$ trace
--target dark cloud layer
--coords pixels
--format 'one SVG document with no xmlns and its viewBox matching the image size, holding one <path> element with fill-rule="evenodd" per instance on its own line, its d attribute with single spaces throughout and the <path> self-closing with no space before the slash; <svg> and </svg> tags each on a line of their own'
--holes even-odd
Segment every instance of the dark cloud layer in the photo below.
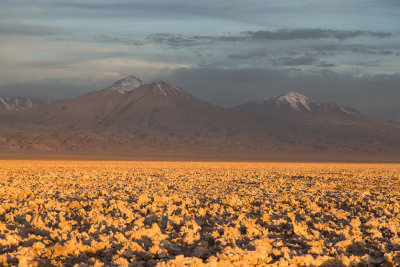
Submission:
<svg viewBox="0 0 400 267">
<path fill-rule="evenodd" d="M 334 38 L 339 40 L 343 40 L 356 37 L 365 36 L 381 38 L 392 36 L 392 34 L 387 32 L 373 31 L 365 31 L 361 30 L 353 31 L 344 30 L 322 29 L 283 29 L 276 31 L 249 31 L 243 32 L 246 34 L 255 39 L 276 40 L 282 40 L 311 39 L 317 39 Z"/>
<path fill-rule="evenodd" d="M 245 31 L 235 35 L 221 35 L 217 36 L 211 35 L 190 35 L 167 33 L 158 33 L 149 35 L 147 39 L 156 43 L 169 45 L 175 47 L 185 47 L 206 44 L 211 44 L 219 42 L 259 41 L 272 40 L 282 41 L 299 40 L 297 39 L 308 40 L 328 39 L 332 38 L 340 41 L 363 36 L 381 38 L 389 37 L 393 35 L 392 33 L 375 31 L 365 31 L 359 30 L 355 31 L 324 29 L 282 29 L 275 31 Z M 347 49 L 352 49 L 351 44 Z M 363 45 L 364 48 L 369 46 Z M 354 50 L 356 45 L 355 44 L 353 48 Z M 341 44 L 334 44 L 338 46 Z"/>
<path fill-rule="evenodd" d="M 359 43 L 348 44 L 334 43 L 328 44 L 315 44 L 310 46 L 310 49 L 323 55 L 334 55 L 338 53 L 350 52 L 358 54 L 381 55 L 392 55 L 394 51 L 390 51 L 385 48 Z"/>
<path fill-rule="evenodd" d="M 336 65 L 336 64 L 325 62 L 321 62 L 315 65 L 319 67 L 328 68 L 335 67 Z"/>
<path fill-rule="evenodd" d="M 212 44 L 218 42 L 232 42 L 245 41 L 247 38 L 244 36 L 206 36 L 192 35 L 194 36 L 188 35 L 179 34 L 165 33 L 159 33 L 155 34 L 151 34 L 146 38 L 152 42 L 160 44 L 164 44 L 169 45 L 175 47 L 187 47 L 196 45 L 207 44 Z"/>
<path fill-rule="evenodd" d="M 264 50 L 259 51 L 258 49 L 257 51 L 247 52 L 249 53 L 236 54 L 232 54 L 228 55 L 228 58 L 236 60 L 236 59 L 241 60 L 247 60 L 257 58 L 264 57 L 268 55 L 268 52 Z"/>
<path fill-rule="evenodd" d="M 288 57 L 284 57 L 278 58 L 273 60 L 274 63 L 278 65 L 289 66 L 311 65 L 312 65 L 319 61 L 318 60 L 317 58 L 311 56 L 305 55 L 305 56 L 294 58 Z"/>
<path fill-rule="evenodd" d="M 382 38 L 394 36 L 393 34 L 388 32 L 368 31 L 353 31 L 324 29 L 283 29 L 275 31 L 246 31 L 239 34 L 213 35 L 194 35 L 167 33 L 158 33 L 147 35 L 147 41 L 158 44 L 162 44 L 177 48 L 182 47 L 188 47 L 202 45 L 214 45 L 220 43 L 254 42 L 264 43 L 268 40 L 275 41 L 280 41 L 303 40 L 314 41 L 324 39 L 333 39 L 337 41 L 342 41 L 358 37 L 366 36 L 372 38 Z M 321 51 L 339 51 L 339 49 L 356 52 L 374 54 L 383 53 L 382 55 L 389 55 L 392 51 L 377 51 L 377 48 L 371 45 L 361 44 L 351 44 L 333 43 L 331 44 L 323 44 L 315 45 L 315 49 Z M 235 58 L 234 54 L 231 58 Z"/>
</svg>

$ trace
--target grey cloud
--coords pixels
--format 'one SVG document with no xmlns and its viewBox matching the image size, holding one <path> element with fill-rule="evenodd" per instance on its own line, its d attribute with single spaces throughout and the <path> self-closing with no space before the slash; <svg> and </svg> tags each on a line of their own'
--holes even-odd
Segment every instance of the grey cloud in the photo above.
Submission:
<svg viewBox="0 0 400 267">
<path fill-rule="evenodd" d="M 393 55 L 393 52 L 391 51 L 383 50 L 385 51 L 381 51 L 380 54 L 383 55 Z"/>
<path fill-rule="evenodd" d="M 339 40 L 343 40 L 356 37 L 363 36 L 367 36 L 381 38 L 392 36 L 392 34 L 387 32 L 371 31 L 364 31 L 360 30 L 354 31 L 343 30 L 321 29 L 295 29 L 291 30 L 287 29 L 283 29 L 276 31 L 248 31 L 242 32 L 254 39 L 271 40 L 284 40 L 307 39 L 317 39 L 334 38 Z"/>
<path fill-rule="evenodd" d="M 216 42 L 236 42 L 245 40 L 246 38 L 242 36 L 202 36 L 196 35 L 190 36 L 181 34 L 163 33 L 155 33 L 157 34 L 152 34 L 147 37 L 147 39 L 155 43 L 164 44 L 175 47 L 186 47 L 205 44 L 212 44 Z"/>
<path fill-rule="evenodd" d="M 300 72 L 303 70 L 300 68 L 296 68 L 292 67 L 294 68 L 289 68 L 285 70 L 290 71 Z"/>
<path fill-rule="evenodd" d="M 257 58 L 264 57 L 268 55 L 268 53 L 264 50 L 260 51 L 254 51 L 246 53 L 240 54 L 232 54 L 228 55 L 228 58 L 233 59 L 245 60 Z"/>
<path fill-rule="evenodd" d="M 125 58 L 127 57 L 125 52 L 115 51 L 76 51 L 65 51 L 57 53 L 45 60 L 31 60 L 24 62 L 24 66 L 28 66 L 38 68 L 61 68 L 59 69 L 68 68 L 73 68 L 77 66 L 81 63 L 86 62 L 93 60 L 105 59 L 114 58 Z"/>
<path fill-rule="evenodd" d="M 255 13 L 264 15 L 269 12 L 273 12 L 271 6 L 255 1 L 245 4 L 241 1 L 237 0 L 207 1 L 198 1 L 172 0 L 167 1 L 159 0 L 151 1 L 128 1 L 98 2 L 68 1 L 58 2 L 54 5 L 61 8 L 61 12 L 65 12 L 64 10 L 72 9 L 76 13 L 92 16 L 123 17 L 129 17 L 150 18 L 153 20 L 177 18 L 180 19 L 185 18 L 194 19 L 192 18 L 225 20 L 244 21 L 258 21 L 261 16 L 249 16 L 243 15 Z"/>
<path fill-rule="evenodd" d="M 312 65 L 318 61 L 318 59 L 307 55 L 305 56 L 295 58 L 287 57 L 283 57 L 271 60 L 276 64 L 278 65 L 289 66 L 293 66 L 308 65 Z"/>
<path fill-rule="evenodd" d="M 316 64 L 316 66 L 326 68 L 334 67 L 337 65 L 335 64 L 326 62 L 323 62 Z"/>
<path fill-rule="evenodd" d="M 381 61 L 375 60 L 376 61 L 360 62 L 355 63 L 355 65 L 362 66 L 371 66 L 371 67 L 375 66 L 379 66 L 381 63 Z"/>
<path fill-rule="evenodd" d="M 145 44 L 142 40 L 138 40 L 137 38 L 130 36 L 118 35 L 114 36 L 103 34 L 97 34 L 99 35 L 94 35 L 90 37 L 89 38 L 96 42 L 103 43 L 116 43 L 125 45 L 140 46 Z"/>
<path fill-rule="evenodd" d="M 0 34 L 5 35 L 22 35 L 41 36 L 56 35 L 62 33 L 66 33 L 66 30 L 63 28 L 56 27 L 45 25 L 25 24 L 19 23 L 15 23 L 1 22 L 0 20 Z"/>
<path fill-rule="evenodd" d="M 72 8 L 82 10 L 87 10 L 91 11 L 95 10 L 102 11 L 113 12 L 117 11 L 119 12 L 124 11 L 128 12 L 132 14 L 146 15 L 146 13 L 151 12 L 152 14 L 157 13 L 168 15 L 172 13 L 179 14 L 187 16 L 196 14 L 201 13 L 208 13 L 212 10 L 212 6 L 208 5 L 175 1 L 170 1 L 168 4 L 164 1 L 159 1 L 133 2 L 135 1 L 127 2 L 120 2 L 116 1 L 114 2 L 104 3 L 94 2 L 90 3 L 86 2 L 63 2 L 56 5 L 66 8 Z"/>
<path fill-rule="evenodd" d="M 212 44 L 220 42 L 247 42 L 251 41 L 264 43 L 266 40 L 287 41 L 299 39 L 314 41 L 317 40 L 331 38 L 339 40 L 343 40 L 363 36 L 383 38 L 392 36 L 392 33 L 372 31 L 352 31 L 325 29 L 296 29 L 292 30 L 284 29 L 276 31 L 246 31 L 238 34 L 226 35 L 190 35 L 167 33 L 157 33 L 147 36 L 147 40 L 161 44 L 168 45 L 174 47 L 187 47 L 191 46 Z M 346 44 L 339 46 L 342 44 L 324 44 L 326 45 L 316 46 L 316 49 L 329 51 L 329 49 L 336 50 L 340 47 L 342 47 L 355 52 L 358 50 L 363 52 L 376 53 L 375 48 L 372 46 L 361 44 Z"/>
<path fill-rule="evenodd" d="M 115 1 L 107 3 L 101 2 L 64 2 L 55 4 L 59 14 L 68 13 L 78 17 L 82 16 L 99 18 L 100 17 L 114 17 L 126 19 L 139 18 L 153 21 L 162 21 L 166 19 L 178 19 L 191 20 L 196 19 L 205 20 L 225 20 L 238 22 L 239 21 L 257 21 L 259 17 L 238 15 L 245 10 L 247 14 L 253 13 L 264 14 L 269 11 L 267 7 L 261 7 L 256 3 L 243 5 L 242 1 L 174 1 L 128 1 L 127 2 Z"/>
<path fill-rule="evenodd" d="M 331 14 L 341 14 L 341 18 L 347 21 L 353 21 L 354 17 L 367 17 L 367 14 L 374 14 L 383 7 L 389 10 L 398 5 L 394 4 L 388 4 L 389 1 L 380 1 L 379 4 L 371 5 L 369 0 L 367 5 L 362 1 L 346 1 L 346 5 L 339 1 L 327 1 L 322 5 L 315 1 L 294 2 L 282 1 L 278 2 L 274 1 L 263 1 L 249 0 L 244 2 L 239 0 L 228 0 L 214 1 L 210 0 L 196 1 L 172 0 L 167 1 L 157 0 L 149 1 L 52 1 L 54 6 L 59 7 L 61 14 L 65 9 L 70 13 L 88 16 L 105 17 L 133 17 L 148 18 L 155 20 L 168 18 L 189 19 L 197 18 L 206 19 L 228 20 L 236 22 L 246 22 L 255 25 L 265 25 L 273 20 L 280 21 L 284 24 L 288 21 L 290 22 L 297 18 L 299 20 L 317 15 L 326 14 L 331 18 Z M 395 11 L 388 14 L 384 13 L 381 15 L 387 15 L 391 18 L 396 17 Z M 382 36 L 379 32 L 376 36 Z"/>
<path fill-rule="evenodd" d="M 393 53 L 392 51 L 388 51 L 387 49 L 380 47 L 370 45 L 360 44 L 340 44 L 333 43 L 329 44 L 323 44 L 313 45 L 310 47 L 313 51 L 317 52 L 322 55 L 334 55 L 338 53 L 349 52 L 358 53 L 358 54 L 381 55 L 392 55 Z"/>
</svg>

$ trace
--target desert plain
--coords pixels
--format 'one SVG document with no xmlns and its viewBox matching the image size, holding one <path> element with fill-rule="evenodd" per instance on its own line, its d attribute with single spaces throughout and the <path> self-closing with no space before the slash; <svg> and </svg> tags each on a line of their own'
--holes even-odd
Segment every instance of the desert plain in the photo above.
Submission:
<svg viewBox="0 0 400 267">
<path fill-rule="evenodd" d="M 0 165 L 0 266 L 250 266 L 400 266 L 400 164 L 300 163 L 229 162 L 91 161 L 59 161 L 1 160 Z"/>
</svg>

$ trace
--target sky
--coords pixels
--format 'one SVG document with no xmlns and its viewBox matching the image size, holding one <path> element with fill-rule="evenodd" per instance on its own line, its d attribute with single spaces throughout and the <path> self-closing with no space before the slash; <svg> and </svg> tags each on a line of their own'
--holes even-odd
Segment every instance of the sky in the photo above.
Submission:
<svg viewBox="0 0 400 267">
<path fill-rule="evenodd" d="M 147 82 L 168 80 L 182 87 L 194 95 L 217 105 L 232 107 L 251 101 L 265 99 L 291 91 L 300 92 L 318 101 L 350 106 L 372 116 L 400 122 L 400 0 L 296 0 L 286 1 L 254 0 L 204 0 L 200 1 L 180 0 L 113 1 L 109 0 L 64 1 L 44 0 L 0 0 L 0 96 L 24 96 L 46 98 L 54 101 L 77 96 L 89 91 L 103 89 L 119 79 L 132 74 Z"/>
</svg>

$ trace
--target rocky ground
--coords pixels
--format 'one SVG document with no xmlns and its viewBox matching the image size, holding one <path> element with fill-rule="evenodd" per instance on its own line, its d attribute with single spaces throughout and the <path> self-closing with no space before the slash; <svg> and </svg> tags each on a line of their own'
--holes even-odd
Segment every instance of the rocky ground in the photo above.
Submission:
<svg viewBox="0 0 400 267">
<path fill-rule="evenodd" d="M 140 162 L 6 161 L 0 161 L 0 266 L 199 266 L 203 265 L 222 266 L 400 266 L 400 165 L 354 164 L 226 163 Z"/>
</svg>

